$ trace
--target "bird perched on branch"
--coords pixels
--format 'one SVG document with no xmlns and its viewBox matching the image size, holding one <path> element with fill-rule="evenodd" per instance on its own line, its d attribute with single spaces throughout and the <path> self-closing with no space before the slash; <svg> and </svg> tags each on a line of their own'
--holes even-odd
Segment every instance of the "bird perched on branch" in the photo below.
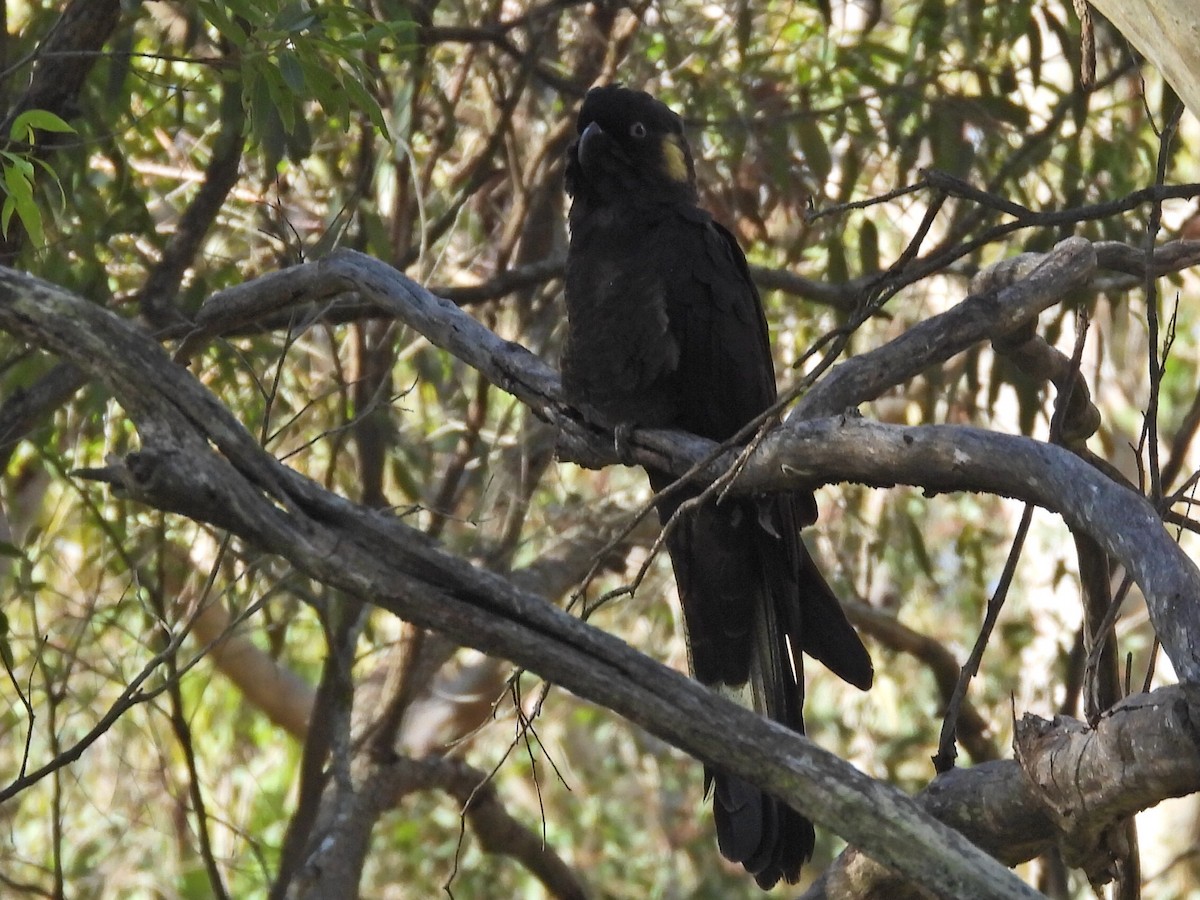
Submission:
<svg viewBox="0 0 1200 900">
<path fill-rule="evenodd" d="M 609 427 L 677 428 L 718 441 L 727 440 L 776 401 L 776 385 L 766 320 L 742 251 L 731 234 L 698 206 L 693 159 L 679 117 L 647 93 L 609 85 L 588 92 L 577 121 L 578 137 L 567 152 L 566 187 L 571 199 L 566 285 L 568 326 L 562 381 L 569 401 L 591 407 Z M 870 658 L 799 537 L 799 529 L 816 521 L 815 498 L 807 491 L 709 502 L 683 517 L 667 541 L 683 609 L 692 673 L 702 683 L 735 696 L 769 718 L 803 732 L 801 651 L 820 660 L 846 681 L 866 690 L 874 677 Z M 765 889 L 782 879 L 793 883 L 814 849 L 813 826 L 805 817 L 740 777 L 707 767 L 706 783 L 712 790 L 719 848 L 726 857 L 745 866 Z M 689 488 L 657 505 L 663 525 L 699 490 Z M 672 483 L 670 474 L 651 470 L 647 474 L 656 493 Z"/>
</svg>

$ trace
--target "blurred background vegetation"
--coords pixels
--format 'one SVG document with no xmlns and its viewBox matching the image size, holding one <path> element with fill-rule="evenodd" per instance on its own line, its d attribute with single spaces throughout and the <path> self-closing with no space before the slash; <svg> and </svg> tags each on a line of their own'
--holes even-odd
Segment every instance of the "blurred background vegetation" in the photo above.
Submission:
<svg viewBox="0 0 1200 900">
<path fill-rule="evenodd" d="M 1010 219 L 981 203 L 918 188 L 870 206 L 846 207 L 920 182 L 928 166 L 1038 212 L 1112 201 L 1155 182 L 1161 132 L 1177 101 L 1115 31 L 1098 22 L 1096 89 L 1080 87 L 1080 28 L 1069 0 L 677 3 L 202 0 L 195 2 L 5 2 L 0 84 L 5 136 L 27 107 L 58 116 L 6 145 L 4 263 L 32 272 L 157 331 L 178 326 L 213 292 L 346 245 L 386 260 L 556 365 L 562 336 L 561 270 L 566 241 L 561 164 L 582 92 L 599 79 L 651 90 L 686 118 L 705 205 L 737 233 L 760 277 L 784 385 L 820 336 L 855 321 L 847 352 L 871 348 L 964 297 L 970 276 L 991 262 L 1074 235 L 1144 245 L 1149 207 L 1052 227 L 996 228 Z M 752 881 L 718 857 L 697 763 L 603 710 L 551 690 L 527 739 L 518 730 L 540 696 L 536 679 L 414 632 L 383 612 L 347 623 L 337 596 L 215 529 L 129 503 L 69 472 L 138 446 L 124 412 L 72 369 L 0 337 L 1 648 L 7 673 L 0 709 L 0 785 L 64 759 L 0 805 L 0 892 L 7 896 L 152 897 L 265 896 L 279 869 L 315 693 L 340 640 L 353 658 L 355 734 L 392 709 L 401 752 L 445 754 L 490 773 L 505 808 L 571 866 L 599 897 L 755 897 Z M 187 364 L 279 458 L 354 501 L 395 511 L 457 552 L 567 604 L 609 539 L 649 497 L 642 475 L 631 470 L 586 471 L 553 462 L 554 435 L 511 398 L 418 335 L 378 317 L 320 309 L 197 348 Z M 879 676 L 864 696 L 808 665 L 810 736 L 870 773 L 914 792 L 929 782 L 946 695 L 934 661 L 967 656 L 1021 511 L 1000 498 L 834 486 L 820 491 L 821 521 L 808 538 L 860 623 L 870 610 L 911 631 L 864 627 Z M 982 721 L 964 762 L 1007 754 L 1012 712 L 1080 714 L 1076 551 L 1058 518 L 1039 513 L 1005 611 L 968 699 Z M 483 849 L 459 818 L 465 795 L 446 788 L 410 793 L 380 820 L 360 885 L 368 897 L 490 897 L 539 896 L 542 889 L 521 864 Z M 1104 421 L 1090 448 L 1135 482 L 1149 388 L 1147 301 L 1139 278 L 1108 272 L 1089 294 L 1044 315 L 1039 331 L 1070 353 L 1078 308 L 1093 319 L 1083 369 Z M 1046 438 L 1054 393 L 979 346 L 863 410 L 886 422 L 963 423 Z M 1193 471 L 1200 347 L 1192 278 L 1159 281 L 1164 319 L 1178 312 L 1157 411 L 1158 442 L 1171 491 Z M 669 567 L 660 558 L 635 595 L 606 604 L 591 621 L 676 667 L 686 665 Z M 1200 896 L 1194 808 L 1181 801 L 1141 818 L 1147 896 Z M 610 548 L 590 598 L 629 582 L 656 534 L 646 526 Z M 1136 688 L 1147 675 L 1153 639 L 1140 604 L 1130 603 L 1117 633 Z M 1165 156 L 1167 182 L 1195 180 L 1198 122 L 1186 115 Z M 920 253 L 940 263 L 914 283 L 878 282 L 936 208 Z M 1045 859 L 1021 871 L 1056 896 L 1087 896 L 1086 883 Z M 1198 234 L 1188 200 L 1163 205 L 1166 237 Z M 854 311 L 869 292 L 890 296 L 881 314 L 859 324 Z M 821 833 L 814 873 L 840 849 Z"/>
</svg>

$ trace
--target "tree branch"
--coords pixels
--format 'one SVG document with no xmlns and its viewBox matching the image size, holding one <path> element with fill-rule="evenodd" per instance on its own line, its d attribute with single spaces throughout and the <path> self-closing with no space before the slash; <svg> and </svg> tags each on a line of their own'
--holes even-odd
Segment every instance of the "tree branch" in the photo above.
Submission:
<svg viewBox="0 0 1200 900">
<path fill-rule="evenodd" d="M 1023 279 L 968 297 L 946 313 L 928 319 L 889 343 L 839 364 L 801 400 L 784 425 L 767 436 L 734 485 L 735 494 L 845 481 L 881 486 L 904 483 L 936 491 L 983 491 L 1025 500 L 1062 515 L 1072 529 L 1089 535 L 1132 573 L 1149 604 L 1152 622 L 1177 673 L 1186 680 L 1200 680 L 1200 615 L 1196 614 L 1200 572 L 1166 533 L 1152 507 L 1142 497 L 1115 483 L 1065 449 L 1026 438 L 952 426 L 897 427 L 843 417 L 804 423 L 801 419 L 854 407 L 979 341 L 1009 334 L 1091 276 L 1096 255 L 1087 240 L 1066 239 Z M 277 310 L 284 295 L 296 299 L 306 282 L 314 291 L 355 290 L 472 366 L 560 429 L 560 453 L 590 466 L 618 463 L 611 436 L 562 402 L 557 372 L 519 345 L 505 341 L 451 303 L 437 297 L 387 265 L 361 254 L 342 250 L 317 264 L 279 273 L 214 297 L 198 315 L 201 330 L 212 329 L 215 321 L 243 321 L 265 305 Z M 627 448 L 636 463 L 681 474 L 713 453 L 713 442 L 675 432 L 639 430 L 631 435 Z M 707 465 L 696 477 L 710 484 L 732 463 L 732 453 Z M 269 281 L 272 289 L 265 296 L 253 285 Z"/>
<path fill-rule="evenodd" d="M 242 106 L 242 85 L 240 81 L 226 81 L 223 86 L 219 110 L 221 118 L 220 128 L 212 142 L 212 153 L 200 187 L 195 196 L 179 218 L 158 262 L 150 272 L 143 286 L 137 293 L 136 300 L 146 321 L 157 327 L 173 323 L 180 315 L 173 304 L 187 268 L 192 265 L 229 193 L 237 183 L 244 142 L 245 115 Z"/>
<path fill-rule="evenodd" d="M 1167 799 L 1200 790 L 1200 686 L 1180 685 L 1128 697 L 1103 715 L 1094 730 L 1070 717 L 1057 716 L 1051 721 L 1027 714 L 1017 723 L 1015 743 L 1019 760 L 996 761 L 941 774 L 916 798 L 925 811 L 962 832 L 978 846 L 1013 866 L 1060 846 L 1071 865 L 1104 866 L 1111 860 L 1111 851 L 1099 846 L 1103 836 L 1115 822 Z M 852 847 L 845 852 L 804 896 L 804 900 L 832 897 L 862 900 L 899 900 L 921 896 L 913 886 Z"/>
<path fill-rule="evenodd" d="M 540 834 L 531 831 L 507 813 L 486 773 L 461 761 L 433 756 L 422 759 L 401 758 L 365 762 L 355 781 L 357 789 L 345 815 L 340 816 L 338 832 L 322 842 L 306 863 L 305 871 L 299 874 L 294 895 L 302 900 L 349 897 L 347 890 L 357 883 L 370 842 L 371 831 L 382 814 L 400 805 L 406 796 L 418 791 L 434 789 L 450 793 L 463 807 L 466 820 L 485 851 L 514 858 L 544 885 L 551 896 L 565 900 L 582 900 L 587 894 L 574 871 L 544 843 Z"/>
<path fill-rule="evenodd" d="M 871 351 L 859 354 L 835 367 L 804 396 L 789 415 L 789 421 L 838 414 L 847 408 L 877 398 L 884 392 L 981 341 L 1006 336 L 1087 282 L 1096 269 L 1096 256 L 1091 244 L 1083 238 L 1068 238 L 1055 247 L 1033 271 L 1016 283 L 971 295 L 946 312 L 920 322 L 895 339 Z"/>
<path fill-rule="evenodd" d="M 789 423 L 767 435 L 759 451 L 748 460 L 739 479 L 741 490 L 749 492 L 784 489 L 806 479 L 812 482 L 848 481 L 877 486 L 906 484 L 923 487 L 928 494 L 952 491 L 985 492 L 1030 502 L 1061 515 L 1071 530 L 1087 534 L 1130 572 L 1145 596 L 1153 626 L 1181 680 L 1200 681 L 1200 570 L 1165 530 L 1156 511 L 1146 499 L 1112 480 L 1067 449 L 1026 438 L 959 426 L 896 427 L 849 417 Z"/>
</svg>

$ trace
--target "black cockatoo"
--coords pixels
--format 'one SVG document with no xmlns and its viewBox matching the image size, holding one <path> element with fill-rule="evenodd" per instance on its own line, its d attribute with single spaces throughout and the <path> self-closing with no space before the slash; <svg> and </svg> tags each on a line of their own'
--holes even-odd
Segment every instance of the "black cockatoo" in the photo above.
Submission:
<svg viewBox="0 0 1200 900">
<path fill-rule="evenodd" d="M 562 380 L 568 401 L 593 408 L 610 427 L 676 428 L 718 441 L 726 440 L 776 401 L 775 375 L 764 310 L 735 237 L 698 206 L 694 166 L 679 116 L 648 94 L 615 85 L 589 91 L 577 120 L 578 136 L 568 151 L 565 186 L 571 198 L 566 283 L 568 326 Z M 803 732 L 801 651 L 822 661 L 843 679 L 866 690 L 874 677 L 870 658 L 800 538 L 799 529 L 816 521 L 815 498 L 807 491 L 708 503 L 680 523 L 667 543 L 682 604 L 693 676 L 704 684 L 735 695 L 769 718 Z M 783 879 L 793 883 L 814 848 L 813 826 L 805 817 L 740 777 L 708 768 L 720 852 L 749 870 L 764 889 Z M 664 525 L 695 489 L 662 501 L 657 510 Z M 647 472 L 655 492 L 673 481 L 666 472 Z"/>
</svg>

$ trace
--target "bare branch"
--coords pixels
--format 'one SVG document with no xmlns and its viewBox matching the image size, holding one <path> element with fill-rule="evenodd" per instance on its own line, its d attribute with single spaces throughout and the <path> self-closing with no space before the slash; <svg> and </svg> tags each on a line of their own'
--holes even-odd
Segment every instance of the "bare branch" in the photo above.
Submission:
<svg viewBox="0 0 1200 900">
<path fill-rule="evenodd" d="M 198 610 L 192 625 L 192 634 L 201 645 L 210 646 L 208 653 L 215 667 L 236 686 L 248 702 L 291 735 L 302 739 L 307 730 L 314 697 L 313 688 L 302 678 L 238 631 L 225 605 L 215 598 Z"/>
<path fill-rule="evenodd" d="M 539 879 L 553 897 L 580 900 L 587 895 L 578 877 L 562 859 L 542 842 L 541 835 L 525 827 L 506 811 L 485 773 L 463 762 L 434 756 L 417 760 L 405 758 L 365 762 L 356 779 L 355 793 L 336 835 L 321 844 L 306 862 L 305 871 L 300 874 L 293 896 L 307 900 L 322 898 L 346 898 L 356 885 L 369 844 L 370 831 L 381 814 L 400 805 L 405 797 L 417 791 L 434 789 L 446 791 L 465 807 L 465 818 L 485 851 L 514 858 Z"/>
<path fill-rule="evenodd" d="M 1131 696 L 1106 713 L 1093 730 L 1075 719 L 1059 716 L 1050 721 L 1026 714 L 1018 724 L 1016 742 L 1020 760 L 995 761 L 941 774 L 916 798 L 926 811 L 965 834 L 972 842 L 1012 866 L 1061 846 L 1073 864 L 1110 860 L 1095 842 L 1117 822 L 1168 797 L 1186 795 L 1200 789 L 1200 740 L 1195 723 L 1200 720 L 1200 688 L 1183 685 Z M 855 897 L 861 900 L 900 900 L 924 896 L 917 887 L 852 848 L 844 852 L 803 899 Z"/>
<path fill-rule="evenodd" d="M 1068 865 L 1083 867 L 1092 878 L 1112 861 L 1112 851 L 1101 846 L 1111 825 L 1168 797 L 1183 796 L 1200 788 L 1200 732 L 1197 728 L 1200 692 L 1194 685 L 1180 685 L 1128 698 L 1102 716 L 1094 730 L 1072 719 L 1057 716 L 1052 722 L 1027 714 L 1018 723 L 1014 743 L 1017 758 L 1062 836 L 1059 842 Z"/>
<path fill-rule="evenodd" d="M 920 486 L 930 493 L 957 491 L 985 492 L 1030 502 L 1061 515 L 1071 530 L 1087 534 L 1131 573 L 1145 596 L 1151 620 L 1178 675 L 1184 680 L 1200 679 L 1200 570 L 1166 532 L 1157 513 L 1145 498 L 1116 483 L 1067 449 L 1026 438 L 959 426 L 900 427 L 849 417 L 786 424 L 769 435 L 740 478 L 740 489 L 751 492 L 793 487 L 804 477 L 818 483 L 848 481 L 878 486 L 905 484 Z"/>
<path fill-rule="evenodd" d="M 797 405 L 789 416 L 789 421 L 839 413 L 849 407 L 877 398 L 885 391 L 981 341 L 1008 335 L 1087 281 L 1096 269 L 1096 255 L 1089 241 L 1073 237 L 1060 243 L 1028 276 L 1011 285 L 969 296 L 950 310 L 919 323 L 894 340 L 874 350 L 856 356 L 832 369 Z"/>
<path fill-rule="evenodd" d="M 86 376 L 76 367 L 68 363 L 61 363 L 37 380 L 31 387 L 11 393 L 0 406 L 0 463 L 5 469 L 16 445 L 51 413 L 65 402 L 87 382 Z"/>
<path fill-rule="evenodd" d="M 172 306 L 186 270 L 192 264 L 229 193 L 237 183 L 244 142 L 245 115 L 242 106 L 242 86 L 240 81 L 224 82 L 222 100 L 220 104 L 221 128 L 213 139 L 212 154 L 199 190 L 179 219 L 158 263 L 153 267 L 136 298 L 146 321 L 157 327 L 174 322 L 180 314 Z"/>
<path fill-rule="evenodd" d="M 896 427 L 842 417 L 803 424 L 802 416 L 854 406 L 982 339 L 1010 333 L 1093 272 L 1096 256 L 1087 241 L 1069 238 L 1024 279 L 968 298 L 945 314 L 925 321 L 890 343 L 840 364 L 804 398 L 782 427 L 771 434 L 748 461 L 733 490 L 743 493 L 849 480 L 879 486 L 905 483 L 936 491 L 981 491 L 1022 499 L 1061 514 L 1072 529 L 1089 535 L 1132 573 L 1147 599 L 1155 628 L 1177 673 L 1184 678 L 1200 678 L 1200 617 L 1194 614 L 1200 591 L 1200 573 L 1162 528 L 1161 521 L 1147 502 L 1064 449 L 1025 438 L 951 426 Z M 321 262 L 316 273 L 298 272 L 293 278 L 309 277 L 326 289 L 341 280 L 469 364 L 561 429 L 560 450 L 589 465 L 617 463 L 610 434 L 589 424 L 561 401 L 557 373 L 522 347 L 497 336 L 454 305 L 435 296 L 386 265 L 361 254 L 342 251 Z M 635 431 L 628 443 L 634 462 L 681 474 L 712 450 L 713 442 L 672 432 Z M 727 454 L 703 470 L 700 480 L 713 482 L 728 468 L 736 454 Z M 256 297 L 248 284 L 241 291 L 243 315 Z"/>
</svg>

